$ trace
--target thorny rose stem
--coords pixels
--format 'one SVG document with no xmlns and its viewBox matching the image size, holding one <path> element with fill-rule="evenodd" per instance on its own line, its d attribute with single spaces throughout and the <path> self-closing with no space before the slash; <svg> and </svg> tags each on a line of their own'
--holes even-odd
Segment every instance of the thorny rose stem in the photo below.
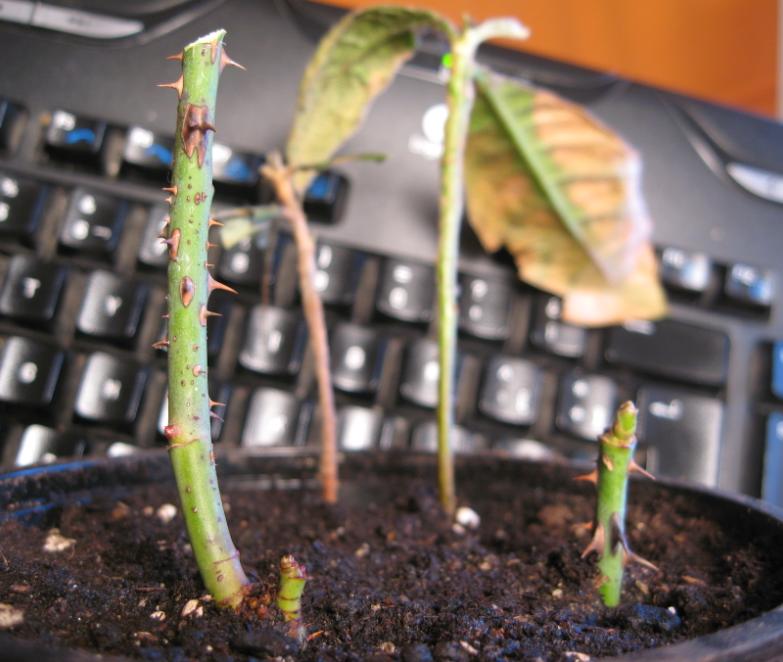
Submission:
<svg viewBox="0 0 783 662">
<path fill-rule="evenodd" d="M 327 333 L 322 302 L 315 288 L 315 244 L 307 225 L 307 219 L 293 185 L 291 169 L 283 165 L 280 155 L 272 152 L 262 172 L 274 187 L 278 201 L 291 225 L 297 251 L 297 265 L 303 309 L 310 337 L 315 367 L 321 416 L 321 438 L 320 476 L 324 501 L 332 504 L 338 501 L 338 477 L 334 399 L 331 382 Z"/>
<path fill-rule="evenodd" d="M 636 443 L 637 409 L 632 402 L 628 401 L 621 405 L 617 411 L 613 426 L 599 438 L 599 456 L 597 469 L 579 479 L 597 483 L 598 493 L 593 538 L 582 554 L 583 558 L 594 551 L 600 555 L 598 566 L 600 572 L 599 583 L 599 592 L 605 605 L 611 607 L 617 606 L 620 601 L 625 564 L 631 560 L 655 570 L 655 566 L 631 551 L 626 538 L 625 523 L 628 480 L 629 473 L 636 473 L 652 478 L 650 474 L 640 467 L 633 458 Z"/>
<path fill-rule="evenodd" d="M 192 549 L 206 588 L 218 603 L 235 608 L 242 602 L 248 582 L 228 529 L 218 486 L 211 437 L 210 418 L 217 415 L 210 408 L 221 405 L 208 396 L 206 324 L 211 314 L 206 305 L 211 292 L 219 289 L 234 291 L 213 279 L 207 270 L 208 229 L 218 223 L 209 218 L 214 189 L 212 182 L 212 147 L 218 79 L 225 65 L 235 65 L 223 49 L 224 30 L 219 30 L 190 43 L 181 53 L 170 58 L 182 61 L 182 74 L 176 82 L 161 86 L 176 90 L 179 100 L 171 187 L 164 189 L 169 192 L 170 216 L 163 233 L 169 252 L 168 279 L 168 336 L 158 344 L 168 348 L 168 391 L 169 420 L 165 434 Z"/>
</svg>

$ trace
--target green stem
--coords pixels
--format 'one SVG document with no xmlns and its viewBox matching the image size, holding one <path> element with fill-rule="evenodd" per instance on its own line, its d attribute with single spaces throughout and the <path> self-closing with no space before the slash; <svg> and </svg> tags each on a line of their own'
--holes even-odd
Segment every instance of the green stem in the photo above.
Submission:
<svg viewBox="0 0 783 662">
<path fill-rule="evenodd" d="M 301 620 L 301 600 L 308 577 L 306 569 L 303 565 L 299 564 L 293 556 L 288 555 L 281 558 L 280 565 L 280 581 L 277 599 L 277 606 L 281 611 L 286 622 L 297 621 Z"/>
<path fill-rule="evenodd" d="M 220 30 L 189 44 L 177 58 L 182 60 L 182 78 L 168 86 L 176 89 L 179 97 L 172 183 L 169 189 L 171 206 L 167 240 L 170 258 L 168 269 L 168 355 L 169 423 L 165 431 L 184 516 L 194 555 L 206 588 L 218 603 L 237 608 L 242 601 L 247 580 L 228 530 L 217 481 L 210 429 L 211 401 L 208 394 L 206 324 L 208 315 L 207 302 L 210 292 L 216 289 L 229 289 L 213 280 L 207 270 L 209 215 L 213 194 L 211 149 L 214 130 L 216 94 L 221 70 L 229 61 L 223 49 L 224 30 Z"/>
<path fill-rule="evenodd" d="M 593 475 L 593 479 L 597 478 L 597 503 L 593 539 L 584 552 L 583 557 L 595 550 L 600 556 L 598 563 L 600 573 L 599 593 L 605 605 L 611 607 L 617 606 L 620 601 L 625 564 L 629 561 L 636 561 L 653 568 L 651 564 L 633 553 L 628 546 L 625 527 L 627 491 L 629 472 L 649 475 L 634 462 L 633 456 L 637 441 L 635 435 L 637 423 L 637 409 L 629 400 L 619 407 L 612 428 L 600 438 L 597 477 Z"/>
<path fill-rule="evenodd" d="M 456 357 L 456 330 L 457 270 L 460 231 L 464 205 L 463 182 L 464 153 L 474 95 L 473 82 L 474 59 L 476 50 L 483 40 L 498 37 L 526 37 L 528 31 L 514 19 L 493 19 L 475 27 L 468 27 L 452 41 L 452 68 L 447 90 L 448 118 L 446 124 L 440 178 L 440 208 L 437 281 L 439 371 L 437 420 L 438 426 L 438 478 L 440 501 L 447 513 L 453 513 L 456 506 L 453 457 L 450 440 L 454 414 L 454 384 Z"/>
</svg>

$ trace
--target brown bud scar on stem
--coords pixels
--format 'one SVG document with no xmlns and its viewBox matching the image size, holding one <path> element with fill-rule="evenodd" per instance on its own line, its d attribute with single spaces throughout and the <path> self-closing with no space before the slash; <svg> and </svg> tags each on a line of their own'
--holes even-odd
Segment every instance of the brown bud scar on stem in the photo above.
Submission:
<svg viewBox="0 0 783 662">
<path fill-rule="evenodd" d="M 206 153 L 206 147 L 205 140 L 207 131 L 215 131 L 215 128 L 209 120 L 209 108 L 205 105 L 188 104 L 186 108 L 181 131 L 184 151 L 189 158 L 196 152 L 199 167 L 203 166 Z"/>
<path fill-rule="evenodd" d="M 168 440 L 170 440 L 179 434 L 179 428 L 176 424 L 171 424 L 164 427 L 163 431 L 164 437 Z"/>
<path fill-rule="evenodd" d="M 183 84 L 183 76 L 181 75 L 177 80 L 171 83 L 165 83 L 156 85 L 160 88 L 168 88 L 176 90 L 179 98 L 182 96 Z"/>
<path fill-rule="evenodd" d="M 208 281 L 208 290 L 210 293 L 216 290 L 222 290 L 234 294 L 238 292 L 229 286 L 222 283 L 216 280 L 209 274 Z"/>
<path fill-rule="evenodd" d="M 169 343 L 168 339 L 164 338 L 152 344 L 152 348 L 158 350 L 164 349 L 168 347 Z"/>
<path fill-rule="evenodd" d="M 233 66 L 242 70 L 246 72 L 246 68 L 244 66 L 233 60 L 229 57 L 224 47 L 221 53 L 221 61 L 220 66 L 221 72 L 227 66 Z"/>
<path fill-rule="evenodd" d="M 195 286 L 193 280 L 188 276 L 184 276 L 180 283 L 180 296 L 182 303 L 185 307 L 189 306 L 193 298 L 195 290 Z"/>
<path fill-rule="evenodd" d="M 611 472 L 614 466 L 613 463 L 609 457 L 605 455 L 601 455 L 601 460 L 604 466 Z"/>
<path fill-rule="evenodd" d="M 198 205 L 207 200 L 207 196 L 206 193 L 201 192 L 197 192 L 194 196 L 193 198 L 194 204 Z"/>
<path fill-rule="evenodd" d="M 180 238 L 181 236 L 181 231 L 177 228 L 172 231 L 172 232 L 169 238 L 165 240 L 165 241 L 169 248 L 169 255 L 170 259 L 176 261 L 178 256 Z"/>
</svg>

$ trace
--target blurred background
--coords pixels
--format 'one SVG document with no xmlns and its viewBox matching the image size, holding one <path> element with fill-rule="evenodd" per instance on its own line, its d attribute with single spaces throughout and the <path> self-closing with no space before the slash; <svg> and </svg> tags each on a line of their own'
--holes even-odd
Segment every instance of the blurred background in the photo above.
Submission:
<svg viewBox="0 0 783 662">
<path fill-rule="evenodd" d="M 780 74 L 778 36 L 780 23 L 778 0 L 658 0 L 651 2 L 619 0 L 460 0 L 410 0 L 406 4 L 437 9 L 457 21 L 466 13 L 475 19 L 512 14 L 534 29 L 531 38 L 521 46 L 525 51 L 618 74 L 632 79 L 733 106 L 767 116 L 780 118 L 783 114 L 779 80 Z M 330 4 L 346 7 L 361 7 L 384 4 L 383 0 L 336 0 Z M 520 43 L 507 42 L 508 47 L 520 48 Z"/>
</svg>

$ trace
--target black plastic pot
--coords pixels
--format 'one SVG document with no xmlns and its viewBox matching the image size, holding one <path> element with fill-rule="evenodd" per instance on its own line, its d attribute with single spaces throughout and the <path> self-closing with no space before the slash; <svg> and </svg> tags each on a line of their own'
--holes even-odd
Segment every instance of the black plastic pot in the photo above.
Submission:
<svg viewBox="0 0 783 662">
<path fill-rule="evenodd" d="M 173 480 L 167 454 L 154 454 L 111 460 L 86 461 L 22 470 L 0 476 L 0 521 L 11 517 L 41 523 L 65 504 L 89 501 L 99 495 L 120 498 L 139 485 Z M 744 661 L 783 659 L 783 609 L 782 605 L 756 618 L 715 633 L 668 647 L 635 652 L 617 659 L 629 660 Z M 667 493 L 687 495 L 707 517 L 719 523 L 736 536 L 750 540 L 763 537 L 767 544 L 778 550 L 783 564 L 783 512 L 754 499 L 667 480 L 634 482 L 631 498 L 664 499 Z M 219 466 L 224 482 L 230 481 L 258 489 L 274 486 L 295 489 L 313 481 L 317 462 L 311 452 L 297 452 L 254 454 L 234 452 L 222 456 Z M 434 460 L 430 455 L 374 455 L 356 454 L 347 456 L 342 465 L 343 488 L 341 499 L 362 501 L 362 495 L 351 485 L 351 479 L 370 471 L 390 476 L 415 473 L 434 473 Z M 122 658 L 51 649 L 4 634 L 0 636 L 0 660 L 83 662 L 100 660 L 118 660 Z M 493 478 L 510 478 L 521 481 L 535 481 L 537 465 L 532 462 L 509 458 L 498 464 L 497 460 L 475 457 L 460 459 L 457 470 L 475 472 L 488 471 L 491 463 Z M 563 475 L 573 474 L 573 467 L 565 465 Z"/>
</svg>

